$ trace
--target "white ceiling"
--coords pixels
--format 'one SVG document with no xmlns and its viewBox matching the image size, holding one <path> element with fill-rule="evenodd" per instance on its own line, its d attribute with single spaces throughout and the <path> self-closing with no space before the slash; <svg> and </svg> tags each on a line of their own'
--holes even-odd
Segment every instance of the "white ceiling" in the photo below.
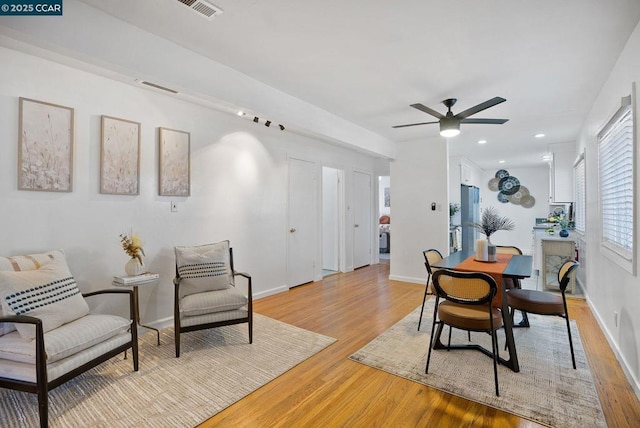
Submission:
<svg viewBox="0 0 640 428">
<path fill-rule="evenodd" d="M 458 98 L 454 114 L 498 95 L 508 100 L 473 117 L 509 118 L 505 125 L 462 125 L 461 134 L 450 140 L 450 155 L 464 155 L 484 169 L 496 168 L 498 159 L 507 160 L 506 166 L 540 165 L 548 144 L 574 141 L 588 111 L 640 17 L 640 1 L 636 0 L 483 0 L 407 0 L 398 2 L 374 0 L 325 0 L 321 2 L 282 0 L 216 0 L 212 2 L 225 12 L 209 22 L 175 0 L 81 0 L 88 4 L 126 22 L 226 65 L 272 87 L 317 106 L 399 144 L 406 141 L 427 140 L 438 136 L 438 125 L 427 125 L 393 130 L 392 125 L 429 121 L 431 117 L 408 106 L 419 102 L 444 113 L 443 98 Z M 544 132 L 547 137 L 538 141 L 532 135 Z M 478 139 L 486 139 L 489 143 L 479 146 Z"/>
</svg>

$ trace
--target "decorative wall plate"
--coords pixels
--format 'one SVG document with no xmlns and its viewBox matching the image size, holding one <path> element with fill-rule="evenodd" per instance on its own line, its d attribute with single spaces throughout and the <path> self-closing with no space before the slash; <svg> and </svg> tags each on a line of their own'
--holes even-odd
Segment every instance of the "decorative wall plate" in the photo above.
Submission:
<svg viewBox="0 0 640 428">
<path fill-rule="evenodd" d="M 500 179 L 496 177 L 491 179 L 490 179 L 488 183 L 488 186 L 491 191 L 495 191 L 495 192 L 499 191 L 499 188 L 498 187 Z"/>
<path fill-rule="evenodd" d="M 498 192 L 497 199 L 502 203 L 508 203 L 509 201 L 506 195 L 501 191 L 502 192 Z"/>
<path fill-rule="evenodd" d="M 495 175 L 496 178 L 501 179 L 509 176 L 509 174 L 507 170 L 501 169 L 502 170 L 498 170 Z"/>
<path fill-rule="evenodd" d="M 521 205 L 526 208 L 530 208 L 534 206 L 535 204 L 535 199 L 533 196 L 529 195 L 526 195 L 521 198 Z"/>
<path fill-rule="evenodd" d="M 500 179 L 498 187 L 500 191 L 506 195 L 512 195 L 516 193 L 520 188 L 520 184 L 519 180 L 515 177 L 511 176 L 507 176 Z"/>
</svg>

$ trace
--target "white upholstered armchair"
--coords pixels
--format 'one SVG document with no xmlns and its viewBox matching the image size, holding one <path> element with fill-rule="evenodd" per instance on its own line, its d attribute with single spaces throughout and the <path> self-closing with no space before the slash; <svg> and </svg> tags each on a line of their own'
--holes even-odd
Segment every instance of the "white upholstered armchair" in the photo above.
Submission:
<svg viewBox="0 0 640 428">
<path fill-rule="evenodd" d="M 248 323 L 249 343 L 252 343 L 252 280 L 250 274 L 234 271 L 233 253 L 228 240 L 217 243 L 190 247 L 182 246 L 175 247 L 176 267 L 174 306 L 174 328 L 176 357 L 180 357 L 180 333 L 242 323 Z M 238 276 L 245 278 L 247 289 L 245 294 L 236 287 L 235 279 Z"/>
<path fill-rule="evenodd" d="M 48 395 L 49 391 L 95 366 L 128 349 L 132 349 L 134 370 L 138 371 L 138 353 L 137 332 L 134 327 L 135 307 L 133 303 L 133 292 L 129 290 L 104 290 L 81 294 L 67 266 L 64 254 L 60 249 L 46 253 L 12 257 L 0 257 L 0 296 L 2 303 L 0 314 L 0 387 L 38 394 L 40 427 L 48 427 Z M 129 318 L 108 314 L 94 313 L 91 308 L 91 300 L 104 298 L 107 293 L 123 299 L 123 304 L 129 306 Z"/>
</svg>

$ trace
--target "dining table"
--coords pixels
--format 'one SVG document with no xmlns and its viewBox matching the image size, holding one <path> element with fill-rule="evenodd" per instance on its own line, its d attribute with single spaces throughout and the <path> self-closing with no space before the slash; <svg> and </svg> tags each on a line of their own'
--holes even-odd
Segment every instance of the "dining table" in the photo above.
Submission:
<svg viewBox="0 0 640 428">
<path fill-rule="evenodd" d="M 516 348 L 513 333 L 513 321 L 509 313 L 509 308 L 507 300 L 507 283 L 504 279 L 512 279 L 515 284 L 519 284 L 520 280 L 532 276 L 533 262 L 532 256 L 528 255 L 497 254 L 497 259 L 494 263 L 475 260 L 475 251 L 458 251 L 431 265 L 437 269 L 447 269 L 470 272 L 481 272 L 486 273 L 496 279 L 498 290 L 492 305 L 501 309 L 507 350 L 509 355 L 508 359 L 498 357 L 500 363 L 515 372 L 519 372 L 519 367 Z M 448 347 L 441 343 L 440 337 L 442 330 L 441 324 L 434 340 L 433 349 L 447 349 Z M 460 345 L 455 347 L 478 349 L 491 357 L 493 353 L 478 345 Z"/>
</svg>

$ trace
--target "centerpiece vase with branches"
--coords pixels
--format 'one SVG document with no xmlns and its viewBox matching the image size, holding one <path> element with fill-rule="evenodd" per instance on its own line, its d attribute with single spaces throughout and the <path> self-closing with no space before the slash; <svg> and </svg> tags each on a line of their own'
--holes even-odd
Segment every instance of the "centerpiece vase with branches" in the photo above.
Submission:
<svg viewBox="0 0 640 428">
<path fill-rule="evenodd" d="M 130 257 L 129 261 L 125 264 L 125 271 L 128 276 L 134 276 L 142 274 L 144 271 L 144 267 L 143 256 L 145 255 L 142 246 L 142 242 L 139 236 L 132 233 L 128 235 L 120 235 L 121 245 L 126 254 Z"/>
<path fill-rule="evenodd" d="M 500 216 L 496 208 L 494 207 L 489 207 L 483 210 L 480 223 L 473 222 L 468 224 L 473 227 L 486 236 L 487 240 L 486 244 L 488 247 L 487 251 L 488 259 L 484 260 L 484 257 L 480 258 L 478 256 L 481 251 L 477 251 L 476 258 L 484 261 L 497 261 L 495 245 L 491 244 L 490 236 L 500 230 L 504 230 L 509 231 L 515 229 L 515 224 L 509 218 Z M 476 248 L 481 244 L 477 241 Z"/>
</svg>

